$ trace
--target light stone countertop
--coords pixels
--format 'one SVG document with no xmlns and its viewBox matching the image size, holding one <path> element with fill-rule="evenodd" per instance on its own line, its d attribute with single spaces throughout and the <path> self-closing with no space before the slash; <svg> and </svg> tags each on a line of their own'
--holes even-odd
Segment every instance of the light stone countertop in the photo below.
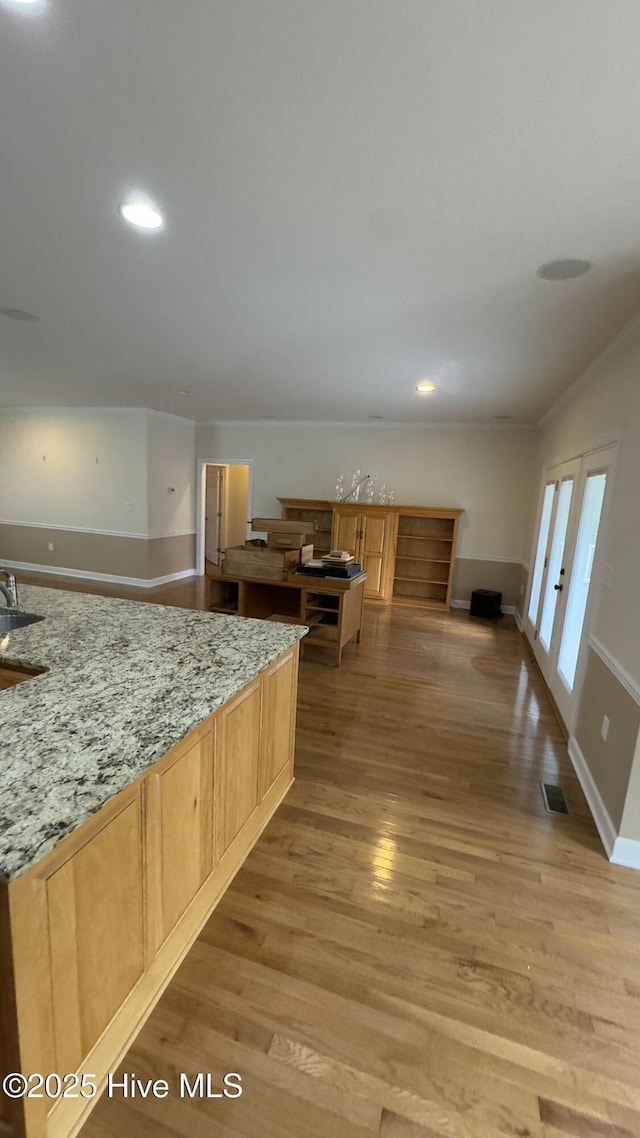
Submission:
<svg viewBox="0 0 640 1138">
<path fill-rule="evenodd" d="M 0 692 L 0 878 L 9 881 L 31 866 L 221 706 L 308 631 L 305 627 L 102 597 L 69 591 L 20 585 L 18 609 L 45 616 L 45 620 L 9 634 L 0 633 L 0 664 L 15 663 L 48 671 Z"/>
</svg>

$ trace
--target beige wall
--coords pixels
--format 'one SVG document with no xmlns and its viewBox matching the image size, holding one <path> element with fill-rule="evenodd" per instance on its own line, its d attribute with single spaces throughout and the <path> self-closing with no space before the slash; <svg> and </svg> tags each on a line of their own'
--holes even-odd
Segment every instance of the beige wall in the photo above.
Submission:
<svg viewBox="0 0 640 1138">
<path fill-rule="evenodd" d="M 193 569 L 195 563 L 194 516 L 195 459 L 193 423 L 147 410 L 74 408 L 50 410 L 13 410 L 0 419 L 0 561 L 112 576 L 143 581 Z"/>
<path fill-rule="evenodd" d="M 148 416 L 148 466 L 147 473 L 148 495 L 148 537 L 191 533 L 195 532 L 195 424 L 189 421 L 150 412 Z"/>
<path fill-rule="evenodd" d="M 575 734 L 582 753 L 587 757 L 589 768 L 616 831 L 620 829 L 640 725 L 640 706 L 624 688 L 604 661 L 590 647 Z M 610 718 L 609 734 L 606 742 L 600 737 L 603 714 Z"/>
<path fill-rule="evenodd" d="M 225 469 L 225 491 L 226 495 L 225 512 L 226 528 L 224 542 L 225 548 L 242 545 L 245 541 L 247 534 L 247 523 L 249 519 L 249 466 L 241 465 L 228 465 Z"/>
<path fill-rule="evenodd" d="M 177 535 L 151 539 L 25 526 L 14 526 L 0 523 L 0 563 L 9 563 L 19 567 L 40 566 L 53 572 L 58 570 L 71 571 L 75 574 L 103 575 L 144 582 L 190 571 L 195 563 L 195 534 Z M 48 550 L 48 543 L 53 544 L 54 550 Z"/>
<path fill-rule="evenodd" d="M 458 558 L 455 565 L 453 589 L 452 594 L 454 601 L 470 602 L 472 591 L 476 589 L 492 589 L 502 593 L 502 607 L 516 607 L 521 614 L 527 577 L 526 571 L 520 563 L 476 559 Z"/>
<path fill-rule="evenodd" d="M 604 563 L 612 567 L 611 588 L 601 587 L 596 597 L 590 632 L 615 664 L 609 667 L 590 650 L 585 682 L 580 697 L 576 737 L 594 782 L 616 829 L 624 823 L 625 836 L 640 841 L 640 760 L 636 744 L 639 701 L 628 694 L 629 687 L 640 691 L 640 525 L 638 521 L 638 497 L 640 490 L 640 334 L 635 322 L 589 370 L 589 377 L 558 412 L 550 416 L 541 433 L 542 465 L 560 461 L 617 438 L 619 443 L 617 464 L 610 501 L 608 523 L 604 536 Z M 600 738 L 603 714 L 611 720 L 607 743 Z M 625 687 L 618 677 L 622 674 L 629 679 Z"/>
<path fill-rule="evenodd" d="M 16 410 L 4 413 L 0 419 L 0 520 L 117 533 L 145 535 L 147 531 L 147 412 L 135 409 L 129 410 L 64 408 L 55 410 Z"/>
<path fill-rule="evenodd" d="M 196 430 L 196 450 L 199 461 L 221 462 L 254 460 L 253 515 L 277 516 L 279 496 L 334 498 L 335 478 L 341 472 L 348 476 L 355 467 L 374 473 L 394 489 L 397 503 L 464 507 L 460 528 L 460 553 L 488 559 L 505 558 L 518 561 L 527 557 L 535 502 L 538 462 L 536 432 L 524 430 L 454 428 L 408 429 L 394 427 L 275 424 L 223 424 Z"/>
</svg>

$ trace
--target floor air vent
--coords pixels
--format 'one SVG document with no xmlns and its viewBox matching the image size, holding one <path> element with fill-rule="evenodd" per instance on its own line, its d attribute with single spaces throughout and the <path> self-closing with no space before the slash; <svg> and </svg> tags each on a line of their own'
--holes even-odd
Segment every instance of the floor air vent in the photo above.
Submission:
<svg viewBox="0 0 640 1138">
<path fill-rule="evenodd" d="M 541 787 L 544 804 L 548 813 L 569 814 L 568 807 L 562 788 L 558 785 L 541 782 Z"/>
</svg>

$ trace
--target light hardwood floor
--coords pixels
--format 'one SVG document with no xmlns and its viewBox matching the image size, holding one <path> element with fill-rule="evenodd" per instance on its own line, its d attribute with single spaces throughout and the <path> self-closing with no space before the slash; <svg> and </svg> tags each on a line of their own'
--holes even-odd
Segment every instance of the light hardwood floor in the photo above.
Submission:
<svg viewBox="0 0 640 1138">
<path fill-rule="evenodd" d="M 122 1068 L 143 1078 L 166 1078 L 175 1089 L 178 1072 L 211 1071 L 216 1085 L 227 1070 L 242 1074 L 244 1094 L 238 1099 L 101 1099 L 81 1138 L 372 1138 L 594 1138 L 640 1138 L 640 874 L 606 862 L 538 673 L 516 629 L 418 609 L 368 607 L 361 644 L 347 649 L 340 672 L 308 655 L 301 666 L 295 784 L 131 1049 Z M 563 784 L 571 816 L 547 816 L 538 786 L 541 778 Z M 167 603 L 199 604 L 197 583 L 143 595 Z"/>
</svg>

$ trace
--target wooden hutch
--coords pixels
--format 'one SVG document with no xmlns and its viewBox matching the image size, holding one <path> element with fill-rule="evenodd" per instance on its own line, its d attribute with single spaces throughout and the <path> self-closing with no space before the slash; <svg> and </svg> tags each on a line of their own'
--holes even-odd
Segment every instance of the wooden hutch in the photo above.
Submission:
<svg viewBox="0 0 640 1138">
<path fill-rule="evenodd" d="M 340 503 L 324 500 L 280 498 L 283 517 L 300 522 L 300 533 L 304 530 L 319 556 L 333 548 L 350 549 L 367 573 L 365 597 L 386 603 L 415 604 L 445 609 L 450 606 L 457 541 L 458 520 L 464 510 L 457 508 L 435 508 L 399 505 L 387 506 L 348 502 Z"/>
</svg>

